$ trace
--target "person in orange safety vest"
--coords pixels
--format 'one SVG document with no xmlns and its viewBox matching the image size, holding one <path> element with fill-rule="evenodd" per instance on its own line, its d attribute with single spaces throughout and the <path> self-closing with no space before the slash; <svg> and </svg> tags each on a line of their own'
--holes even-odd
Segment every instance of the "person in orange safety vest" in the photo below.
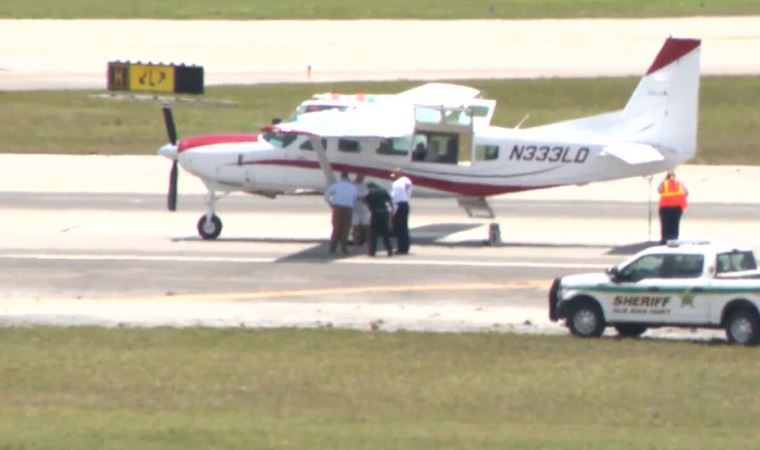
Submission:
<svg viewBox="0 0 760 450">
<path fill-rule="evenodd" d="M 661 243 L 664 244 L 669 240 L 674 240 L 679 238 L 679 232 L 680 222 L 683 212 L 687 206 L 687 202 L 688 190 L 682 181 L 676 180 L 676 176 L 673 171 L 669 171 L 664 180 L 659 184 L 658 191 L 660 195 L 659 208 L 659 214 L 661 226 Z"/>
</svg>

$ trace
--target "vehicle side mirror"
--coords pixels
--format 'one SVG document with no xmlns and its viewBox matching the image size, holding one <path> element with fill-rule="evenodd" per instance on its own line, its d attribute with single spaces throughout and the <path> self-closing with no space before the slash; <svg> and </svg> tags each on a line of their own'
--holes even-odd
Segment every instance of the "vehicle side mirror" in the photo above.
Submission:
<svg viewBox="0 0 760 450">
<path fill-rule="evenodd" d="M 618 282 L 620 274 L 618 269 L 617 266 L 610 266 L 606 271 L 607 275 L 609 276 L 610 280 L 614 282 Z"/>
</svg>

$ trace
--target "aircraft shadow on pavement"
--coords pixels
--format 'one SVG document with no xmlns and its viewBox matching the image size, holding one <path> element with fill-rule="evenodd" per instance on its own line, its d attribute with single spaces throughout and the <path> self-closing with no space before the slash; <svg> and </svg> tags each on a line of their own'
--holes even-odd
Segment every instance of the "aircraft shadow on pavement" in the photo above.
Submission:
<svg viewBox="0 0 760 450">
<path fill-rule="evenodd" d="M 452 241 L 440 241 L 451 235 L 481 227 L 481 224 L 461 223 L 444 223 L 416 227 L 410 230 L 412 245 L 412 255 L 414 246 L 427 247 L 472 248 L 490 246 L 486 233 L 481 239 L 473 238 Z M 310 246 L 301 250 L 278 259 L 277 262 L 330 262 L 333 258 L 328 255 L 329 240 L 324 238 L 220 238 L 209 242 L 281 244 L 301 244 Z M 504 248 L 512 247 L 537 248 L 611 248 L 606 254 L 613 255 L 631 255 L 651 246 L 660 244 L 656 242 L 642 242 L 610 247 L 609 245 L 597 244 L 522 242 L 507 242 L 493 245 Z M 344 256 L 339 253 L 335 258 L 346 257 L 362 254 L 366 251 L 366 246 L 362 247 L 358 253 L 355 252 L 353 245 L 349 245 L 349 254 Z M 199 236 L 172 239 L 174 242 L 193 241 L 203 241 Z M 377 249 L 378 255 L 384 256 L 386 250 L 379 239 Z M 394 246 L 396 240 L 391 239 Z"/>
<path fill-rule="evenodd" d="M 650 247 L 660 245 L 660 243 L 655 241 L 645 241 L 636 243 L 628 244 L 612 247 L 608 253 L 610 255 L 632 255 L 637 253 Z"/>
</svg>

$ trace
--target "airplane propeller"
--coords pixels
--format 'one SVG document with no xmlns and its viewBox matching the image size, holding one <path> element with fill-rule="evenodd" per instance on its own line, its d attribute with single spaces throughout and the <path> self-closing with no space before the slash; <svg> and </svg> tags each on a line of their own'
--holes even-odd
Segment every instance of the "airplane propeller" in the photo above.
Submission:
<svg viewBox="0 0 760 450">
<path fill-rule="evenodd" d="M 175 211 L 177 204 L 178 165 L 176 152 L 174 156 L 169 179 L 169 185 L 167 197 L 167 207 L 169 211 Z M 171 108 L 167 105 L 163 105 L 163 115 L 169 141 L 171 145 L 176 146 L 177 142 L 177 133 Z M 175 153 L 177 148 L 175 147 L 174 151 Z"/>
</svg>

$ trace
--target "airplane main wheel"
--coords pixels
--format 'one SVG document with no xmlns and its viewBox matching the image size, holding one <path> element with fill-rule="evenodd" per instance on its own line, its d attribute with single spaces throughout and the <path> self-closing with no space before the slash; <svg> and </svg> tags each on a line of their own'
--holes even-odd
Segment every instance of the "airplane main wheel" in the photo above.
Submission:
<svg viewBox="0 0 760 450">
<path fill-rule="evenodd" d="M 203 215 L 199 220 L 197 225 L 197 229 L 201 237 L 206 240 L 211 240 L 216 239 L 220 235 L 222 228 L 222 223 L 218 216 L 212 215 L 207 221 L 207 216 Z"/>
</svg>

